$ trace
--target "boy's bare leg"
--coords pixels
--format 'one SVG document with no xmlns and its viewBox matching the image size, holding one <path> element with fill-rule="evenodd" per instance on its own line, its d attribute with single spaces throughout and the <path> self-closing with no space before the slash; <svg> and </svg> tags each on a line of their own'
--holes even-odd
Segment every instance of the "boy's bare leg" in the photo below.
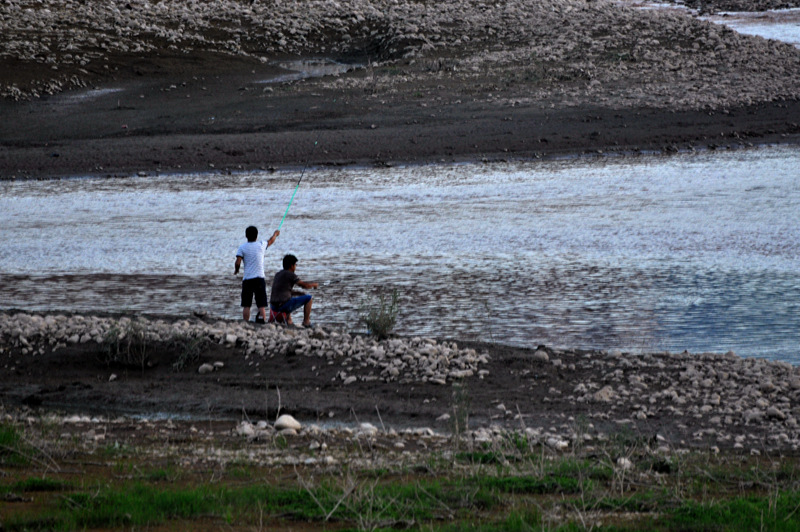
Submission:
<svg viewBox="0 0 800 532">
<path fill-rule="evenodd" d="M 309 325 L 310 323 L 310 317 L 312 305 L 313 300 L 309 300 L 304 306 L 304 314 L 303 325 Z"/>
<path fill-rule="evenodd" d="M 244 321 L 249 321 L 250 317 L 251 310 L 250 307 L 243 307 L 242 309 L 242 313 Z"/>
</svg>

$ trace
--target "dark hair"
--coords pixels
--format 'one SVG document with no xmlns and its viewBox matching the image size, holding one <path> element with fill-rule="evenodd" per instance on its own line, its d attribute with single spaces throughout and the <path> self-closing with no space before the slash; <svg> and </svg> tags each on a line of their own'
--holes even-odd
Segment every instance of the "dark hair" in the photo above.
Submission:
<svg viewBox="0 0 800 532">
<path fill-rule="evenodd" d="M 246 228 L 246 237 L 249 242 L 252 242 L 256 240 L 258 236 L 258 229 L 254 226 L 250 226 Z"/>
<path fill-rule="evenodd" d="M 283 268 L 286 270 L 290 269 L 293 265 L 297 263 L 298 261 L 297 257 L 291 254 L 288 254 L 284 256 L 283 261 Z"/>
</svg>

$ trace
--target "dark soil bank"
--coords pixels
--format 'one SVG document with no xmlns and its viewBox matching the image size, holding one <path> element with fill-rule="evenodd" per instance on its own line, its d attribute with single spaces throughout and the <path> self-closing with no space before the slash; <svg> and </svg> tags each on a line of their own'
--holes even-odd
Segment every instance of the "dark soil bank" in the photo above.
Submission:
<svg viewBox="0 0 800 532">
<path fill-rule="evenodd" d="M 135 316 L 37 315 L 15 312 L 0 314 L 0 398 L 4 407 L 101 415 L 108 419 L 123 414 L 151 417 L 170 416 L 218 420 L 273 420 L 278 412 L 291 414 L 303 423 L 358 425 L 361 421 L 396 428 L 429 427 L 442 432 L 453 431 L 455 422 L 468 422 L 471 430 L 539 430 L 571 441 L 580 430 L 596 437 L 626 431 L 678 446 L 795 451 L 800 450 L 799 409 L 800 371 L 790 364 L 738 357 L 734 354 L 662 353 L 633 354 L 614 352 L 551 349 L 543 345 L 531 350 L 491 344 L 397 338 L 382 341 L 324 328 L 307 329 L 252 325 L 241 322 Z M 137 342 L 126 344 L 141 362 L 124 364 L 119 349 L 111 358 L 108 351 L 121 331 Z M 188 339 L 202 339 L 202 347 L 188 358 L 186 345 L 199 345 Z"/>
<path fill-rule="evenodd" d="M 539 103 L 513 106 L 490 102 L 444 104 L 458 96 L 440 88 L 427 106 L 411 100 L 388 105 L 360 94 L 321 91 L 310 94 L 315 82 L 296 84 L 285 94 L 266 93 L 255 82 L 221 77 L 212 84 L 202 79 L 165 92 L 173 83 L 126 84 L 121 91 L 79 101 L 69 93 L 25 103 L 2 102 L 5 123 L 0 130 L 5 145 L 0 146 L 0 175 L 17 178 L 94 175 L 107 176 L 205 171 L 234 171 L 304 165 L 375 165 L 541 157 L 576 154 L 622 153 L 643 151 L 668 152 L 710 148 L 734 148 L 766 143 L 797 142 L 800 137 L 800 101 L 772 102 L 719 111 L 671 111 L 651 108 L 618 110 L 590 105 L 546 110 Z"/>
</svg>

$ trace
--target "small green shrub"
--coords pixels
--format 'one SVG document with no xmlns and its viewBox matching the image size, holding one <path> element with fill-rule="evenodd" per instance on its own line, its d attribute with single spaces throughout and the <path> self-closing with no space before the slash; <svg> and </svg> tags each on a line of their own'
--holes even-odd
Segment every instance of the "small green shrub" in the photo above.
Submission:
<svg viewBox="0 0 800 532">
<path fill-rule="evenodd" d="M 359 312 L 359 323 L 366 325 L 367 329 L 370 334 L 380 339 L 387 338 L 395 326 L 396 322 L 399 305 L 399 295 L 397 289 L 393 289 L 390 299 L 384 292 L 378 295 L 377 300 L 373 300 L 368 302 L 362 306 Z"/>
</svg>

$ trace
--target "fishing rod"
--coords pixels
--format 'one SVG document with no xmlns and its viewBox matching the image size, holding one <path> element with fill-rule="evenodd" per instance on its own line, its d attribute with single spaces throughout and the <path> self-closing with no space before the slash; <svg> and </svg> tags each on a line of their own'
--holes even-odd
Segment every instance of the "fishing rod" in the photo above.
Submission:
<svg viewBox="0 0 800 532">
<path fill-rule="evenodd" d="M 278 230 L 280 230 L 291 206 L 294 198 L 298 190 L 303 178 L 305 172 L 307 168 L 312 155 L 316 149 L 319 139 L 318 135 L 314 143 L 312 150 L 306 160 L 306 162 L 301 172 L 301 174 L 297 184 L 288 204 L 284 214 L 279 225 Z M 336 104 L 336 98 L 334 98 L 332 103 Z"/>
<path fill-rule="evenodd" d="M 292 204 L 294 198 L 299 188 L 302 181 L 310 159 L 314 152 L 318 143 L 318 140 L 315 140 L 314 145 L 310 154 L 309 155 L 303 168 L 299 179 L 282 218 L 278 228 L 278 232 L 282 226 Z"/>
</svg>

